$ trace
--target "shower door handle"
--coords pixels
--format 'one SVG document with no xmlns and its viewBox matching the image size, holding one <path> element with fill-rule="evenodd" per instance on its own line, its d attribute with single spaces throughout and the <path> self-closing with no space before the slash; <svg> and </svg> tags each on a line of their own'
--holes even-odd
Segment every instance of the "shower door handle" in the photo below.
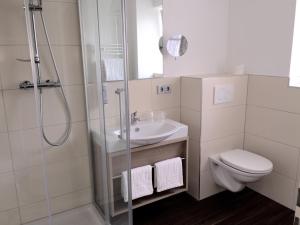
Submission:
<svg viewBox="0 0 300 225">
<path fill-rule="evenodd" d="M 122 113 L 122 97 L 121 95 L 123 91 L 124 93 L 124 89 L 123 88 L 119 88 L 115 91 L 115 95 L 116 93 L 119 97 L 119 108 L 120 124 L 120 131 L 119 138 L 122 139 L 123 137 L 124 130 L 123 129 Z"/>
</svg>

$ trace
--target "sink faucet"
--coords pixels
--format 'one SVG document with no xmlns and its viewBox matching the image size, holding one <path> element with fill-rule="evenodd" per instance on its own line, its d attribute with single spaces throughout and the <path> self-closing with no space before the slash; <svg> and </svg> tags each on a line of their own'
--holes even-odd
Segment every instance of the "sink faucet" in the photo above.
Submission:
<svg viewBox="0 0 300 225">
<path fill-rule="evenodd" d="M 131 118 L 130 116 L 131 120 L 131 125 L 135 125 L 139 120 L 140 122 L 140 118 L 137 117 L 137 111 L 136 111 L 132 113 L 131 114 Z"/>
</svg>

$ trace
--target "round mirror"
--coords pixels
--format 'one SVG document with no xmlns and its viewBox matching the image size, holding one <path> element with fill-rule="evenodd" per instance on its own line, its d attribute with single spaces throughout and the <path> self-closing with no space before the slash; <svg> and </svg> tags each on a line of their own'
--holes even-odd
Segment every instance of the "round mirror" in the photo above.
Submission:
<svg viewBox="0 0 300 225">
<path fill-rule="evenodd" d="M 172 56 L 176 58 L 184 55 L 186 52 L 188 48 L 188 41 L 186 37 L 180 34 L 179 35 L 175 35 L 170 38 L 167 42 L 167 46 L 166 46 L 168 53 Z"/>
</svg>

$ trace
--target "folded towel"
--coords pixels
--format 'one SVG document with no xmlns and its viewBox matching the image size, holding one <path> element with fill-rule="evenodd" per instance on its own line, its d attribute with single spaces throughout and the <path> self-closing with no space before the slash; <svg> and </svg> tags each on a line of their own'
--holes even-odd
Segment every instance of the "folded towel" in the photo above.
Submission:
<svg viewBox="0 0 300 225">
<path fill-rule="evenodd" d="M 109 81 L 124 80 L 124 63 L 122 58 L 108 58 L 103 60 L 104 62 L 104 69 L 106 80 Z"/>
<path fill-rule="evenodd" d="M 161 192 L 167 190 L 178 187 L 183 186 L 183 174 L 182 163 L 182 159 L 178 157 L 178 158 L 171 159 L 159 162 L 155 164 L 155 184 L 157 188 L 157 192 Z"/>
<path fill-rule="evenodd" d="M 148 166 L 145 166 L 137 168 L 131 170 L 131 174 L 132 192 L 132 200 L 136 199 L 153 194 L 152 173 L 152 168 L 149 164 Z M 121 192 L 125 202 L 128 202 L 128 175 L 127 171 L 123 171 L 125 172 L 122 172 L 121 185 Z"/>
</svg>

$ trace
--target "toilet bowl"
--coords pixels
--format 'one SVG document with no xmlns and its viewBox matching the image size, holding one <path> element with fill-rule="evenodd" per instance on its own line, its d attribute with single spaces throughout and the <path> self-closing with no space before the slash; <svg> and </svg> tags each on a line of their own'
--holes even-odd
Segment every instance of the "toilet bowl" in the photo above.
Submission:
<svg viewBox="0 0 300 225">
<path fill-rule="evenodd" d="M 243 150 L 238 149 L 236 150 L 228 151 L 220 154 L 214 155 L 209 157 L 210 168 L 214 179 L 217 184 L 233 192 L 238 192 L 244 189 L 245 185 L 248 183 L 255 182 L 259 180 L 265 176 L 271 173 L 273 169 L 273 165 L 271 161 L 263 157 L 253 153 Z"/>
</svg>

